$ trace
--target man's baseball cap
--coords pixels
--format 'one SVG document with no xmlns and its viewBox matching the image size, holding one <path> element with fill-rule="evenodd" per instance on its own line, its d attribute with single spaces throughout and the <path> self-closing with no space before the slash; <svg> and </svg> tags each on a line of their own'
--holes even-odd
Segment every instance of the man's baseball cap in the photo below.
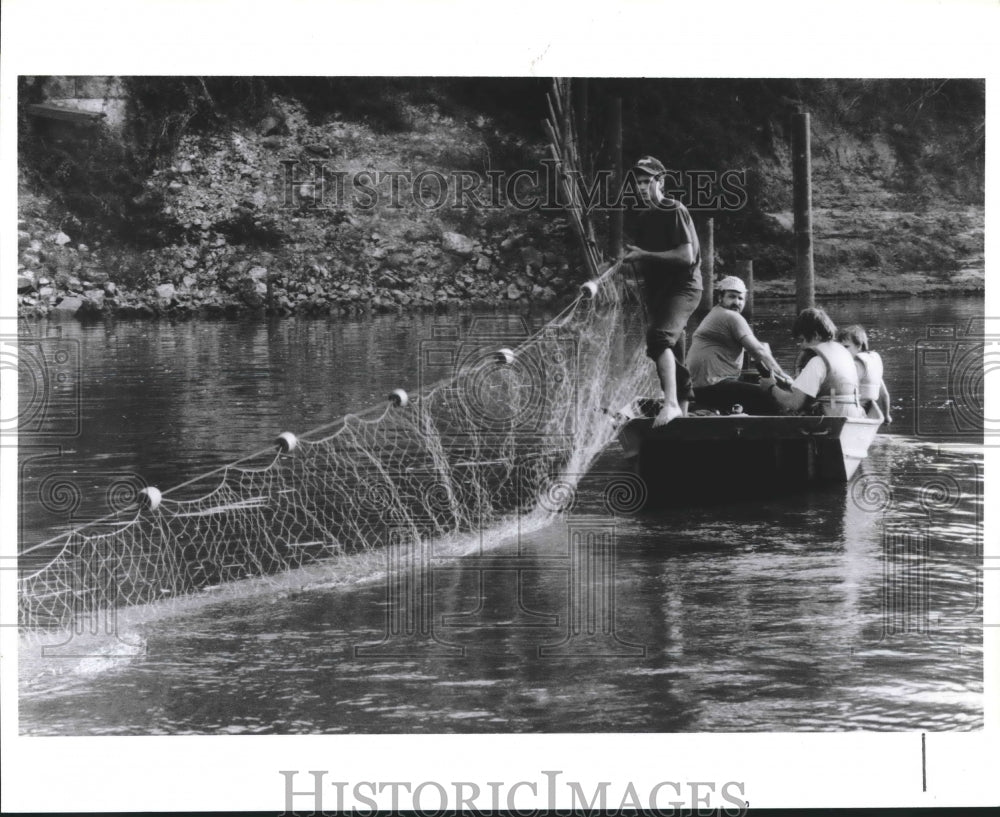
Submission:
<svg viewBox="0 0 1000 817">
<path fill-rule="evenodd" d="M 656 177 L 666 173 L 666 168 L 659 160 L 651 156 L 644 156 L 637 161 L 633 168 L 635 172 L 650 175 Z"/>
<path fill-rule="evenodd" d="M 735 291 L 746 295 L 747 289 L 743 281 L 739 278 L 735 276 L 728 276 L 723 278 L 715 284 L 715 289 L 721 291 Z"/>
</svg>

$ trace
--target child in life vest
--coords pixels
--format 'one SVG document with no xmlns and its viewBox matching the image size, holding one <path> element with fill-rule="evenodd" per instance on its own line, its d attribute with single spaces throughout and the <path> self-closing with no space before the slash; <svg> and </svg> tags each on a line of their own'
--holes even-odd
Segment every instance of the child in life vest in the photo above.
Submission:
<svg viewBox="0 0 1000 817">
<path fill-rule="evenodd" d="M 871 403 L 876 403 L 882 412 L 887 424 L 892 422 L 890 411 L 890 398 L 883 379 L 883 362 L 878 352 L 869 351 L 867 333 L 861 325 L 852 325 L 838 331 L 837 339 L 853 356 L 858 370 L 859 384 L 859 397 L 863 406 L 867 407 Z"/>
</svg>

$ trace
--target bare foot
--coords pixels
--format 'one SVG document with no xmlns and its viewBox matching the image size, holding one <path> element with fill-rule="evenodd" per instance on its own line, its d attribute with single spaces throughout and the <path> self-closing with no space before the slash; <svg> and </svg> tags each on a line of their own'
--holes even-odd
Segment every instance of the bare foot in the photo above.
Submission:
<svg viewBox="0 0 1000 817">
<path fill-rule="evenodd" d="M 676 418 L 684 416 L 682 409 L 676 404 L 665 403 L 658 415 L 654 419 L 652 425 L 653 428 L 664 426 Z"/>
</svg>

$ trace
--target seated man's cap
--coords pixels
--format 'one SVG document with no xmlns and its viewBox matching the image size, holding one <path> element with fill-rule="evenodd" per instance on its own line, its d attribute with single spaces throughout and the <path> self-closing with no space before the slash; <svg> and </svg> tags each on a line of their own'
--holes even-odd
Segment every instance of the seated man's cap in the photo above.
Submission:
<svg viewBox="0 0 1000 817">
<path fill-rule="evenodd" d="M 718 281 L 715 285 L 715 289 L 721 291 L 735 291 L 746 295 L 747 289 L 743 281 L 739 278 L 735 276 L 727 276 Z"/>
<path fill-rule="evenodd" d="M 651 156 L 644 156 L 637 161 L 634 166 L 635 172 L 654 176 L 658 176 L 666 173 L 666 168 L 659 160 Z"/>
</svg>

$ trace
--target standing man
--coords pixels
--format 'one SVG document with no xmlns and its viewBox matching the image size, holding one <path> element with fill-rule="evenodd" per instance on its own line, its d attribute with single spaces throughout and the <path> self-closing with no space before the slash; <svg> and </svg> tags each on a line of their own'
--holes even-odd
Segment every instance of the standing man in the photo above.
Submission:
<svg viewBox="0 0 1000 817">
<path fill-rule="evenodd" d="M 747 321 L 741 314 L 745 306 L 747 289 L 743 281 L 735 276 L 727 276 L 717 283 L 718 302 L 707 314 L 694 333 L 687 360 L 691 375 L 695 398 L 700 406 L 725 411 L 739 403 L 748 414 L 772 415 L 781 413 L 778 405 L 765 388 L 753 383 L 740 380 L 744 358 L 744 351 L 748 352 L 778 376 L 791 381 L 771 354 L 770 348 L 755 337 Z"/>
<path fill-rule="evenodd" d="M 684 205 L 664 193 L 665 166 L 654 157 L 647 156 L 638 160 L 633 169 L 642 205 L 635 222 L 635 245 L 625 245 L 624 261 L 633 263 L 643 276 L 646 307 L 648 315 L 647 354 L 654 362 L 664 394 L 663 408 L 653 422 L 654 428 L 686 414 L 687 404 L 692 396 L 689 371 L 675 358 L 674 348 L 684 330 L 688 319 L 701 301 L 700 245 L 691 217 Z"/>
</svg>

